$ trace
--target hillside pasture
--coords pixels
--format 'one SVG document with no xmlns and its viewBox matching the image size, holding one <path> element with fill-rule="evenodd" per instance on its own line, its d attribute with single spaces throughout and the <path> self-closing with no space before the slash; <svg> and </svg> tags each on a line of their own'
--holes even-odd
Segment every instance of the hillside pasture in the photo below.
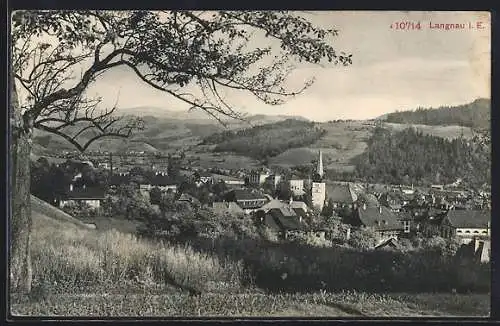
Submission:
<svg viewBox="0 0 500 326">
<path fill-rule="evenodd" d="M 411 124 L 388 123 L 384 123 L 383 126 L 390 130 L 397 131 L 401 131 L 408 128 L 412 127 L 421 132 L 425 135 L 429 135 L 444 138 L 449 140 L 463 136 L 464 138 L 469 139 L 473 137 L 473 130 L 469 127 L 460 126 L 456 125 L 450 125 L 446 126 L 442 125 L 433 125 Z"/>
<path fill-rule="evenodd" d="M 215 167 L 222 169 L 237 170 L 243 168 L 252 168 L 256 167 L 260 165 L 259 161 L 250 157 L 229 153 L 196 152 L 189 155 L 188 157 L 193 161 L 193 166 L 199 167 L 207 169 Z"/>
<path fill-rule="evenodd" d="M 355 166 L 351 164 L 351 160 L 365 151 L 367 147 L 367 141 L 372 134 L 373 126 L 362 121 L 355 121 L 345 122 L 338 122 L 318 123 L 317 126 L 327 131 L 326 134 L 312 144 L 306 147 L 294 148 L 290 149 L 279 155 L 270 159 L 271 164 L 287 167 L 301 165 L 310 164 L 317 159 L 319 150 L 323 152 L 323 161 L 325 169 L 340 172 L 352 172 Z"/>
</svg>

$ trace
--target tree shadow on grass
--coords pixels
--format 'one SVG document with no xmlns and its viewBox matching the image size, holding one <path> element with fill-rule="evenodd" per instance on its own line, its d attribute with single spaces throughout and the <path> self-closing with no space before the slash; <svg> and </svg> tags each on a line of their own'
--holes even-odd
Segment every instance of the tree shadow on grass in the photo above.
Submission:
<svg viewBox="0 0 500 326">
<path fill-rule="evenodd" d="M 284 292 L 288 293 L 325 291 L 334 292 L 345 290 L 353 290 L 370 293 L 402 292 L 411 293 L 434 292 L 449 292 L 454 289 L 460 292 L 490 292 L 490 270 L 489 265 L 470 263 L 452 259 L 445 260 L 436 252 L 357 251 L 353 249 L 337 247 L 329 248 L 320 248 L 297 243 L 272 243 L 256 239 L 236 239 L 225 237 L 214 239 L 193 237 L 175 240 L 176 244 L 187 244 L 197 251 L 217 256 L 221 260 L 229 259 L 243 262 L 246 270 L 244 282 L 248 285 L 252 284 L 268 292 Z"/>
</svg>

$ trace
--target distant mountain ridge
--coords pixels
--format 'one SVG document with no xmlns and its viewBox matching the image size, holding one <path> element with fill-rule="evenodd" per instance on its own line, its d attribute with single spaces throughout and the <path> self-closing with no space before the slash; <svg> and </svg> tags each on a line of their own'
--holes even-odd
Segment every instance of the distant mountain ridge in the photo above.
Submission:
<svg viewBox="0 0 500 326">
<path fill-rule="evenodd" d="M 130 115 L 142 117 L 153 117 L 163 119 L 181 120 L 190 121 L 196 121 L 197 123 L 218 124 L 220 123 L 207 113 L 199 109 L 177 111 L 165 109 L 158 107 L 145 107 L 118 108 L 116 113 L 120 115 Z M 250 115 L 250 114 L 245 117 L 248 122 L 257 124 L 277 122 L 289 119 L 308 121 L 308 119 L 301 116 L 291 115 L 274 115 L 260 114 Z M 229 124 L 242 124 L 242 121 L 226 117 L 220 117 L 221 120 Z"/>
<path fill-rule="evenodd" d="M 153 107 L 138 107 L 126 109 L 117 109 L 116 114 L 124 117 L 139 116 L 144 120 L 145 129 L 134 133 L 131 137 L 127 139 L 112 137 L 108 137 L 97 141 L 90 146 L 88 150 L 117 151 L 139 151 L 152 152 L 197 145 L 203 138 L 216 133 L 231 130 L 239 130 L 269 124 L 273 124 L 291 119 L 305 122 L 309 122 L 306 118 L 282 115 L 248 115 L 244 121 L 227 118 L 222 121 L 226 122 L 226 127 L 209 115 L 199 110 L 179 111 L 165 110 Z M 57 152 L 65 150 L 74 150 L 73 146 L 60 137 L 40 130 L 35 130 L 34 137 L 34 154 L 41 155 L 47 152 Z M 66 131 L 70 134 L 75 134 L 81 127 L 70 127 Z M 88 139 L 93 135 L 90 131 L 81 135 L 82 139 Z"/>
<path fill-rule="evenodd" d="M 443 106 L 436 108 L 417 108 L 416 110 L 400 111 L 387 114 L 376 119 L 391 123 L 415 124 L 434 125 L 456 125 L 482 129 L 489 129 L 491 118 L 491 103 L 490 99 L 480 98 L 470 103 L 456 106 Z"/>
</svg>

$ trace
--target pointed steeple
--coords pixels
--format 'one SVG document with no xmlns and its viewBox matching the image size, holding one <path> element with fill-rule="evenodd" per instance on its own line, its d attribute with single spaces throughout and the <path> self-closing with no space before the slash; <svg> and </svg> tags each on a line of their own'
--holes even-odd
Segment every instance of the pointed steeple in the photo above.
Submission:
<svg viewBox="0 0 500 326">
<path fill-rule="evenodd" d="M 319 157 L 318 162 L 317 169 L 316 173 L 321 177 L 323 177 L 324 172 L 323 167 L 322 155 L 322 151 L 320 149 L 319 153 Z"/>
</svg>

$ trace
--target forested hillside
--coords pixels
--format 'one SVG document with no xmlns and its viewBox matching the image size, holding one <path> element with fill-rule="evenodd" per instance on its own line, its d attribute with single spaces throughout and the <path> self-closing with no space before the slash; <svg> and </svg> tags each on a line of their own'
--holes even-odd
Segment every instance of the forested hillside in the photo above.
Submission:
<svg viewBox="0 0 500 326">
<path fill-rule="evenodd" d="M 208 136 L 203 140 L 203 144 L 216 144 L 214 151 L 219 152 L 231 152 L 248 156 L 259 159 L 264 159 L 275 156 L 291 148 L 306 146 L 313 143 L 325 134 L 325 130 L 317 127 L 313 122 L 302 121 L 291 119 L 275 123 L 263 125 L 236 131 L 230 130 Z"/>
<path fill-rule="evenodd" d="M 430 109 L 419 108 L 414 111 L 404 111 L 387 114 L 384 120 L 391 123 L 427 124 L 428 125 L 458 125 L 481 129 L 490 128 L 490 115 L 491 105 L 489 99 L 477 99 L 471 103 L 458 106 L 445 106 L 437 108 L 428 108 Z"/>
<path fill-rule="evenodd" d="M 397 132 L 393 132 L 382 128 L 376 128 L 372 137 L 368 143 L 367 151 L 355 159 L 356 169 L 356 177 L 370 182 L 398 184 L 403 183 L 425 184 L 454 182 L 458 178 L 462 178 L 464 182 L 472 186 L 479 186 L 485 183 L 490 183 L 490 172 L 491 154 L 489 142 L 475 141 L 458 138 L 451 140 L 424 134 L 412 128 Z"/>
</svg>

